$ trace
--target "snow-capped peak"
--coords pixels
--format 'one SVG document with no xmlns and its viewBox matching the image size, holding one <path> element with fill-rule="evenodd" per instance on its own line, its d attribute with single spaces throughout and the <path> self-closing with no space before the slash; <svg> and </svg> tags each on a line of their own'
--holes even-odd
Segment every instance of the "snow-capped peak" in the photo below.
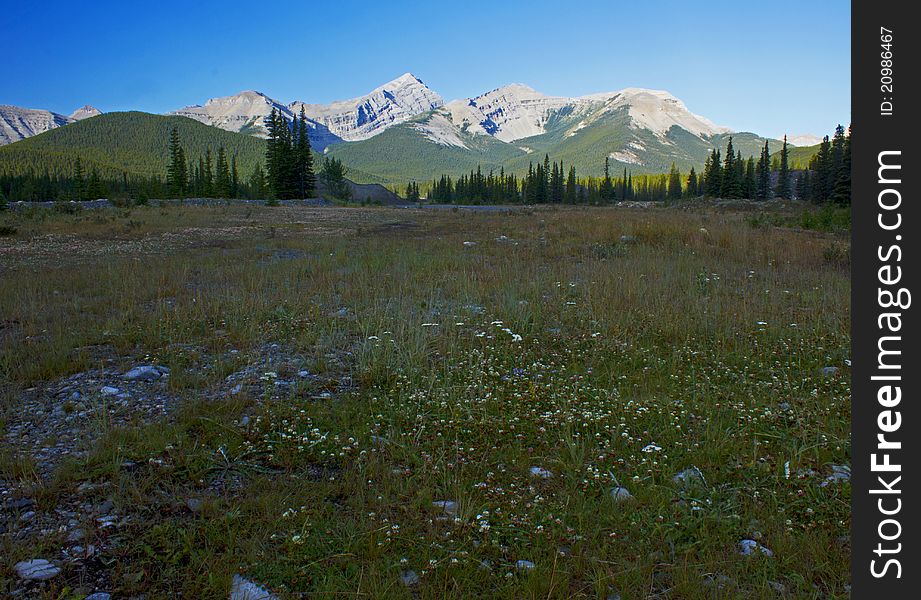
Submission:
<svg viewBox="0 0 921 600">
<path fill-rule="evenodd" d="M 96 108 L 92 106 L 87 104 L 77 109 L 68 117 L 72 120 L 77 121 L 102 114 L 102 112 Z"/>
<path fill-rule="evenodd" d="M 822 138 L 818 136 L 810 134 L 798 134 L 792 135 L 788 134 L 787 137 L 788 144 L 799 147 L 810 146 L 816 145 L 822 142 Z M 777 139 L 783 139 L 782 135 Z"/>
<path fill-rule="evenodd" d="M 303 107 L 307 117 L 327 127 L 331 133 L 347 141 L 363 140 L 371 137 L 391 126 L 405 122 L 418 115 L 441 107 L 444 103 L 440 95 L 430 89 L 417 76 L 407 72 L 399 77 L 374 89 L 366 95 L 350 99 L 335 101 L 329 104 L 308 104 L 301 102 L 294 102 L 288 106 L 295 114 Z"/>
</svg>

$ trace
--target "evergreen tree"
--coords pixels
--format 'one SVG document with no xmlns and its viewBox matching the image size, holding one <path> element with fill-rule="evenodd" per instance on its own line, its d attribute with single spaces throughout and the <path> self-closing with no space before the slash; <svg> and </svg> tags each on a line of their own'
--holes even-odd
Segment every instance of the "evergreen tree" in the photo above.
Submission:
<svg viewBox="0 0 921 600">
<path fill-rule="evenodd" d="M 681 179 L 680 173 L 675 163 L 673 162 L 670 169 L 667 186 L 667 198 L 670 200 L 675 200 L 680 199 L 682 194 Z"/>
<path fill-rule="evenodd" d="M 90 176 L 87 183 L 87 192 L 86 192 L 88 199 L 93 200 L 107 197 L 107 193 L 105 185 L 101 182 L 97 168 L 94 164 L 91 169 Z"/>
<path fill-rule="evenodd" d="M 321 173 L 321 178 L 326 189 L 326 193 L 332 198 L 342 200 L 348 200 L 351 196 L 351 189 L 346 178 L 346 171 L 344 166 L 340 160 L 333 157 L 325 156 L 323 166 Z"/>
<path fill-rule="evenodd" d="M 851 201 L 851 153 L 850 130 L 843 141 L 843 145 L 841 162 L 837 171 L 831 200 L 839 205 L 850 205 Z"/>
<path fill-rule="evenodd" d="M 236 160 L 236 155 L 235 153 L 231 160 L 230 175 L 230 196 L 233 198 L 240 198 L 240 184 Z"/>
<path fill-rule="evenodd" d="M 202 177 L 203 181 L 203 193 L 204 197 L 209 198 L 213 197 L 215 192 L 214 187 L 214 177 L 211 152 L 210 147 L 207 148 L 204 160 Z"/>
<path fill-rule="evenodd" d="M 696 198 L 699 194 L 698 182 L 698 178 L 695 170 L 692 165 L 687 181 L 686 192 L 686 196 L 690 198 Z"/>
<path fill-rule="evenodd" d="M 575 204 L 577 200 L 576 177 L 576 173 L 574 165 L 570 167 L 566 183 L 566 187 L 564 196 L 565 198 L 565 202 L 569 204 Z"/>
<path fill-rule="evenodd" d="M 304 108 L 302 104 L 298 120 L 296 142 L 294 146 L 296 175 L 299 193 L 301 198 L 309 198 L 316 195 L 316 177 L 314 173 L 312 152 L 309 137 L 309 131 Z"/>
<path fill-rule="evenodd" d="M 229 198 L 231 193 L 230 170 L 227 162 L 225 149 L 221 146 L 218 151 L 217 157 L 214 189 L 216 197 L 223 198 Z"/>
<path fill-rule="evenodd" d="M 75 159 L 74 174 L 74 200 L 85 200 L 87 197 L 87 192 L 83 166 L 79 157 Z"/>
<path fill-rule="evenodd" d="M 757 184 L 755 197 L 760 200 L 765 200 L 772 197 L 771 182 L 769 141 L 765 141 L 756 169 L 756 176 Z"/>
<path fill-rule="evenodd" d="M 722 170 L 722 179 L 719 193 L 722 198 L 739 198 L 741 194 L 737 157 L 733 148 L 731 135 L 727 145 L 726 153 Z"/>
<path fill-rule="evenodd" d="M 249 186 L 251 196 L 256 199 L 264 199 L 266 196 L 266 181 L 265 174 L 260 164 L 256 164 L 249 179 Z"/>
<path fill-rule="evenodd" d="M 605 202 L 610 201 L 614 199 L 614 189 L 610 175 L 609 168 L 609 157 L 606 155 L 604 165 L 604 175 L 599 192 L 600 199 Z"/>
<path fill-rule="evenodd" d="M 776 192 L 777 196 L 786 200 L 791 199 L 791 186 L 789 164 L 789 153 L 787 139 L 785 134 L 781 151 Z"/>
<path fill-rule="evenodd" d="M 183 198 L 187 189 L 187 178 L 185 154 L 181 145 L 178 129 L 173 127 L 170 134 L 169 147 L 169 153 L 170 157 L 167 169 L 167 184 L 170 196 L 174 198 Z"/>
<path fill-rule="evenodd" d="M 716 197 L 720 195 L 722 183 L 722 169 L 720 155 L 720 151 L 714 147 L 705 165 L 705 171 L 704 176 L 706 184 L 705 195 L 709 197 Z"/>
<path fill-rule="evenodd" d="M 756 197 L 757 188 L 757 184 L 755 172 L 755 164 L 754 159 L 751 155 L 746 162 L 745 173 L 742 187 L 743 193 L 743 197 L 747 199 L 752 199 Z"/>
</svg>

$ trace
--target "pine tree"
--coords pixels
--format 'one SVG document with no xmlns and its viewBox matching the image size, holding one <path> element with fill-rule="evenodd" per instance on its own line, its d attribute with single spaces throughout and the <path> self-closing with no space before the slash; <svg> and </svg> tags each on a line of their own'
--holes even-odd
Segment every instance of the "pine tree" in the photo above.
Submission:
<svg viewBox="0 0 921 600">
<path fill-rule="evenodd" d="M 344 166 L 340 160 L 326 155 L 321 173 L 321 178 L 325 186 L 327 194 L 334 199 L 347 200 L 351 198 L 351 190 L 346 179 L 346 171 Z"/>
<path fill-rule="evenodd" d="M 832 197 L 832 201 L 842 206 L 851 204 L 851 147 L 850 132 L 849 130 L 843 142 L 842 156 L 840 165 L 837 172 Z"/>
<path fill-rule="evenodd" d="M 599 190 L 600 199 L 605 202 L 613 200 L 614 189 L 609 170 L 609 157 L 606 155 L 604 165 L 604 177 Z"/>
<path fill-rule="evenodd" d="M 789 164 L 789 153 L 787 139 L 785 134 L 781 151 L 776 192 L 777 196 L 786 200 L 791 199 L 791 188 Z"/>
<path fill-rule="evenodd" d="M 181 145 L 178 130 L 175 126 L 170 132 L 169 149 L 170 161 L 167 168 L 167 183 L 170 196 L 174 198 L 184 198 L 187 187 L 187 178 L 185 154 Z"/>
<path fill-rule="evenodd" d="M 240 185 L 236 159 L 236 155 L 235 153 L 231 160 L 230 177 L 230 197 L 235 198 L 240 198 Z"/>
<path fill-rule="evenodd" d="M 87 197 L 87 191 L 84 176 L 84 170 L 80 158 L 78 157 L 75 162 L 74 171 L 74 199 L 79 200 L 85 200 Z"/>
<path fill-rule="evenodd" d="M 214 186 L 215 195 L 220 198 L 230 198 L 231 192 L 230 169 L 226 157 L 225 148 L 221 146 L 218 151 L 216 164 L 215 187 Z"/>
<path fill-rule="evenodd" d="M 709 197 L 716 197 L 720 195 L 722 180 L 722 169 L 720 155 L 720 150 L 713 148 L 705 166 L 705 172 L 704 176 L 706 184 L 705 195 Z"/>
<path fill-rule="evenodd" d="M 87 190 L 86 194 L 89 200 L 94 200 L 106 197 L 107 193 L 105 185 L 101 182 L 97 168 L 94 164 L 91 169 L 90 176 L 87 183 Z"/>
<path fill-rule="evenodd" d="M 698 184 L 698 178 L 694 167 L 692 166 L 687 180 L 687 184 L 685 194 L 689 198 L 695 198 L 699 195 Z"/>
<path fill-rule="evenodd" d="M 312 152 L 309 137 L 309 132 L 305 110 L 302 104 L 298 119 L 295 149 L 296 174 L 300 198 L 309 198 L 316 195 L 316 177 L 314 173 Z"/>
<path fill-rule="evenodd" d="M 755 172 L 755 164 L 754 159 L 751 155 L 746 162 L 745 173 L 742 187 L 743 191 L 743 197 L 747 199 L 752 199 L 756 197 L 757 187 L 757 182 Z"/>
<path fill-rule="evenodd" d="M 680 199 L 682 194 L 681 177 L 680 173 L 675 163 L 673 162 L 670 169 L 667 186 L 667 198 L 670 200 L 675 200 Z"/>
<path fill-rule="evenodd" d="M 772 195 L 771 184 L 770 154 L 768 141 L 765 141 L 756 169 L 756 178 L 757 182 L 756 193 L 756 198 L 760 200 L 770 199 Z"/>
<path fill-rule="evenodd" d="M 260 164 L 256 164 L 249 179 L 249 186 L 252 197 L 259 199 L 265 198 L 266 194 L 266 181 L 265 174 Z"/>
<path fill-rule="evenodd" d="M 211 152 L 210 147 L 206 149 L 204 161 L 202 178 L 203 182 L 203 193 L 204 197 L 209 198 L 213 197 L 215 192 L 214 187 L 214 177 Z"/>
<path fill-rule="evenodd" d="M 575 167 L 571 165 L 569 171 L 566 183 L 566 187 L 564 196 L 565 198 L 565 202 L 569 204 L 575 204 L 577 200 L 576 175 Z"/>
<path fill-rule="evenodd" d="M 741 194 L 737 157 L 733 148 L 731 135 L 728 142 L 722 170 L 722 179 L 719 193 L 722 198 L 739 198 Z"/>
</svg>

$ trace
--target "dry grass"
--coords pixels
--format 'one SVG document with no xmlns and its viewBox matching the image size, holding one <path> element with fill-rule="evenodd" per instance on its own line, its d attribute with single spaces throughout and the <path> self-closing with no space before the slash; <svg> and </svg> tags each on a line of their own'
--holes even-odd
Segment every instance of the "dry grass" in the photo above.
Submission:
<svg viewBox="0 0 921 600">
<path fill-rule="evenodd" d="M 615 590 L 625 598 L 773 597 L 780 582 L 789 597 L 845 597 L 848 568 L 849 485 L 819 487 L 822 476 L 795 475 L 849 461 L 849 374 L 823 379 L 820 367 L 845 364 L 849 346 L 849 277 L 841 240 L 828 235 L 752 225 L 735 212 L 596 209 L 549 209 L 494 213 L 417 210 L 229 207 L 146 209 L 81 214 L 7 217 L 18 233 L 0 240 L 0 375 L 10 388 L 8 410 L 15 410 L 15 390 L 93 366 L 93 348 L 104 344 L 126 357 L 147 358 L 172 367 L 171 388 L 188 396 L 187 409 L 172 422 L 111 433 L 86 463 L 58 478 L 56 494 L 86 478 L 112 482 L 122 509 L 138 516 L 111 569 L 116 592 L 195 598 L 226 596 L 231 574 L 240 571 L 282 593 L 337 597 L 604 597 Z M 231 347 L 247 358 L 274 341 L 307 358 L 315 372 L 338 370 L 357 387 L 330 397 L 212 399 L 235 363 L 220 362 Z M 162 497 L 206 496 L 204 511 L 193 516 L 162 510 Z M 776 553 L 773 558 L 739 556 L 736 543 L 757 534 Z M 673 474 L 693 465 L 705 473 L 706 485 L 685 489 L 672 483 Z M 154 456 L 168 466 L 127 472 L 116 467 L 126 457 L 142 463 Z M 215 478 L 242 480 L 243 488 L 212 495 L 206 491 Z M 636 499 L 620 505 L 607 494 L 615 482 L 628 487 Z M 458 518 L 443 519 L 432 500 L 457 500 Z M 528 468 L 541 465 L 555 475 L 546 481 L 531 478 Z M 256 411 L 252 426 L 239 427 L 239 414 L 247 406 Z M 405 569 L 421 576 L 411 589 L 399 583 Z M 50 598 L 64 593 L 61 579 L 44 590 Z M 534 561 L 534 572 L 517 572 L 516 560 Z M 18 560 L 30 551 L 12 544 L 7 555 Z M 3 466 L 0 476 L 11 477 L 23 469 Z M 14 576 L 3 563 L 0 578 Z"/>
</svg>

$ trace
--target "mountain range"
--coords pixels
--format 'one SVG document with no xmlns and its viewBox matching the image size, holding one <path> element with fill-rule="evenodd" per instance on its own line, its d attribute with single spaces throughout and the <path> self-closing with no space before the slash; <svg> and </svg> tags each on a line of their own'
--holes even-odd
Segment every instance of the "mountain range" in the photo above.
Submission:
<svg viewBox="0 0 921 600">
<path fill-rule="evenodd" d="M 511 84 L 468 99 L 447 101 L 409 72 L 360 97 L 323 104 L 296 101 L 285 104 L 257 91 L 246 91 L 171 111 L 169 115 L 185 117 L 223 130 L 258 137 L 266 137 L 265 119 L 273 109 L 291 121 L 304 111 L 314 150 L 340 158 L 361 181 L 388 183 L 428 180 L 442 173 L 457 175 L 472 169 L 526 171 L 530 162 L 542 161 L 545 154 L 575 166 L 580 175 L 602 175 L 606 157 L 615 174 L 626 168 L 635 173 L 666 172 L 673 162 L 686 172 L 692 166 L 700 169 L 712 147 L 724 147 L 729 135 L 743 156 L 757 155 L 766 139 L 751 132 L 734 132 L 688 110 L 682 101 L 665 91 L 634 88 L 574 97 L 548 96 L 522 84 Z M 86 105 L 69 116 L 4 105 L 0 107 L 0 146 L 100 114 L 95 108 Z M 778 149 L 780 142 L 771 140 L 772 149 Z"/>
</svg>

